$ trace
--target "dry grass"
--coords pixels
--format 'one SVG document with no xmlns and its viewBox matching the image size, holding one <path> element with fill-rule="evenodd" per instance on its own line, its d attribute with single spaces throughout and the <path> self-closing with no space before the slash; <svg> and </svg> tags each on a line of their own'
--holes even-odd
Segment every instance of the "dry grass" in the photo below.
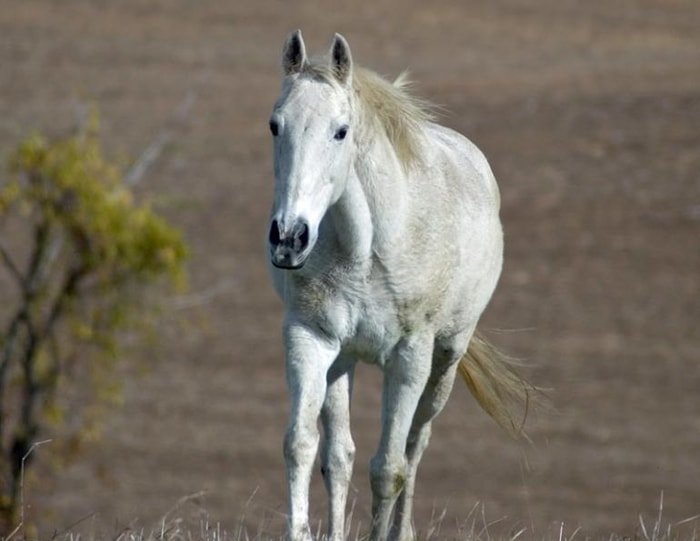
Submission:
<svg viewBox="0 0 700 541">
<path fill-rule="evenodd" d="M 99 526 L 97 517 L 91 515 L 70 526 L 67 531 L 56 532 L 50 537 L 52 541 L 284 541 L 284 534 L 270 532 L 266 521 L 262 521 L 254 531 L 245 526 L 245 511 L 240 518 L 238 526 L 231 530 L 223 529 L 220 523 L 213 521 L 202 504 L 203 492 L 184 497 L 156 523 L 148 527 L 142 526 L 135 521 L 130 525 L 106 530 Z M 478 503 L 473 506 L 457 529 L 457 535 L 446 536 L 441 533 L 446 515 L 445 511 L 434 513 L 425 531 L 419 531 L 418 539 L 422 541 L 436 541 L 448 539 L 455 541 L 519 541 L 532 540 L 555 541 L 582 541 L 590 538 L 581 534 L 581 527 L 569 528 L 563 523 L 555 524 L 547 531 L 539 532 L 517 524 L 510 525 L 507 516 L 494 520 L 488 518 L 484 504 Z M 677 522 L 670 522 L 664 518 L 663 492 L 660 497 L 657 515 L 649 519 L 639 514 L 639 521 L 631 535 L 614 533 L 600 538 L 609 541 L 699 541 L 700 514 Z M 351 507 L 347 521 L 348 541 L 365 541 L 367 525 L 353 518 L 353 509 Z M 318 523 L 314 538 L 323 541 L 322 524 Z M 15 539 L 35 539 L 21 529 Z"/>
</svg>

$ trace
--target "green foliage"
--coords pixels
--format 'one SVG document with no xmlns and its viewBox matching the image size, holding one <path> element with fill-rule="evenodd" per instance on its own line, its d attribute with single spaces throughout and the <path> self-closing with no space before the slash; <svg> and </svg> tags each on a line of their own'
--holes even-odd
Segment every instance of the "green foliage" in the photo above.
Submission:
<svg viewBox="0 0 700 541">
<path fill-rule="evenodd" d="M 17 503 L 21 460 L 38 436 L 51 426 L 64 423 L 70 410 L 71 424 L 81 428 L 52 447 L 77 453 L 82 441 L 93 439 L 99 434 L 97 419 L 106 406 L 119 404 L 122 390 L 113 374 L 126 338 L 133 337 L 135 331 L 147 337 L 152 326 L 153 298 L 146 293 L 162 281 L 177 289 L 185 287 L 184 266 L 188 250 L 180 232 L 146 203 L 137 203 L 118 168 L 104 156 L 98 136 L 97 122 L 93 119 L 86 132 L 52 141 L 35 134 L 21 142 L 9 158 L 9 180 L 0 186 L 0 226 L 9 224 L 15 234 L 20 228 L 31 242 L 7 252 L 1 240 L 10 236 L 0 233 L 0 260 L 18 288 L 17 305 L 5 307 L 0 315 L 9 317 L 7 328 L 0 335 L 0 535 L 13 522 Z"/>
<path fill-rule="evenodd" d="M 88 271 L 97 273 L 103 285 L 108 286 L 126 279 L 153 279 L 165 274 L 180 285 L 183 281 L 182 267 L 187 251 L 180 233 L 146 205 L 135 205 L 132 193 L 123 185 L 118 169 L 104 158 L 96 134 L 92 130 L 86 134 L 72 137 L 51 143 L 39 135 L 32 136 L 21 143 L 10 159 L 10 166 L 15 178 L 0 191 L 0 216 L 15 205 L 28 214 L 34 214 L 61 228 L 72 243 L 77 255 Z"/>
</svg>

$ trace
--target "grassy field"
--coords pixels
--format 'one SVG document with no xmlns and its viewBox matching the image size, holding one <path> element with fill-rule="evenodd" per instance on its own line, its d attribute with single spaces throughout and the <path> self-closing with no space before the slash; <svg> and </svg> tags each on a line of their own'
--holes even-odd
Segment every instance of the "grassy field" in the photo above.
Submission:
<svg viewBox="0 0 700 541">
<path fill-rule="evenodd" d="M 124 407 L 105 417 L 102 437 L 65 468 L 56 472 L 43 448 L 28 493 L 28 514 L 43 539 L 90 515 L 87 538 L 111 538 L 132 521 L 158 532 L 161 516 L 183 495 L 205 490 L 208 518 L 235 540 L 239 523 L 254 537 L 260 524 L 273 533 L 281 530 L 286 499 L 281 445 L 287 407 L 279 331 L 281 307 L 268 283 L 262 246 L 273 184 L 267 120 L 279 87 L 279 52 L 287 32 L 301 26 L 310 49 L 324 51 L 335 30 L 348 37 L 356 61 L 391 77 L 409 67 L 418 93 L 445 107 L 441 121 L 473 138 L 489 158 L 501 188 L 507 253 L 502 281 L 482 322 L 488 336 L 504 350 L 530 363 L 529 378 L 552 391 L 557 413 L 532 419 L 532 445 L 515 445 L 477 408 L 465 388 L 457 388 L 436 426 L 418 478 L 417 525 L 425 533 L 436 508 L 445 513 L 439 538 L 451 538 L 478 501 L 484 509 L 495 536 L 523 527 L 536 538 L 558 538 L 562 520 L 566 537 L 646 537 L 640 532 L 639 513 L 653 522 L 663 490 L 665 525 L 700 514 L 700 177 L 700 3 L 691 0 L 590 2 L 552 0 L 483 2 L 382 0 L 329 6 L 314 1 L 250 0 L 146 0 L 98 1 L 3 0 L 0 17 L 0 155 L 6 156 L 18 139 L 34 130 L 64 134 L 86 102 L 101 110 L 105 146 L 117 156 L 138 157 L 187 95 L 194 96 L 186 121 L 176 126 L 172 142 L 138 189 L 183 229 L 192 248 L 190 298 L 163 299 L 168 309 L 158 331 L 161 347 L 123 360 Z M 358 449 L 352 493 L 356 524 L 367 524 L 369 513 L 368 463 L 377 442 L 381 380 L 375 368 L 360 366 L 355 387 L 353 430 Z M 313 479 L 313 520 L 324 517 L 323 484 Z M 0 322 L 4 307 L 7 276 L 0 276 Z M 199 536 L 198 517 L 181 537 Z"/>
<path fill-rule="evenodd" d="M 87 516 L 66 530 L 56 531 L 51 535 L 52 540 L 65 541 L 285 541 L 285 535 L 281 531 L 271 532 L 270 523 L 264 520 L 254 526 L 245 522 L 245 516 L 241 516 L 238 523 L 229 529 L 223 528 L 220 522 L 213 522 L 209 512 L 202 505 L 203 493 L 197 493 L 182 498 L 154 524 L 144 525 L 135 520 L 109 529 L 91 516 Z M 544 531 L 531 530 L 529 526 L 516 524 L 504 517 L 499 519 L 487 518 L 487 512 L 482 504 L 476 503 L 465 517 L 452 526 L 444 528 L 447 511 L 434 512 L 426 526 L 417 532 L 417 541 L 514 541 L 519 540 L 560 541 L 573 541 L 577 539 L 588 539 L 581 526 L 573 528 L 562 522 L 553 524 Z M 663 513 L 663 494 L 661 494 L 657 514 L 649 517 L 640 514 L 634 533 L 621 535 L 613 532 L 601 537 L 610 541 L 696 541 L 700 538 L 700 515 L 672 523 L 666 520 Z M 355 519 L 352 513 L 353 505 L 347 519 L 346 534 L 348 541 L 362 541 L 367 538 L 367 525 Z M 35 535 L 20 527 L 15 534 L 17 538 L 32 539 Z M 323 526 L 320 521 L 313 536 L 320 541 L 324 541 Z M 447 536 L 443 530 L 449 530 Z"/>
</svg>

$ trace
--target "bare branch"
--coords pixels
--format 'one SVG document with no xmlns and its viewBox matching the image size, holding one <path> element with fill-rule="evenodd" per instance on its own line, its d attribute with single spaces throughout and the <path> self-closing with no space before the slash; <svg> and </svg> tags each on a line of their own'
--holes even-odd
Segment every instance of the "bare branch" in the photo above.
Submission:
<svg viewBox="0 0 700 541">
<path fill-rule="evenodd" d="M 20 330 L 20 326 L 26 315 L 26 306 L 18 311 L 9 325 L 4 337 L 2 352 L 0 359 L 0 441 L 4 439 L 5 422 L 4 404 L 5 392 L 5 382 L 7 371 L 14 354 Z"/>
<path fill-rule="evenodd" d="M 31 303 L 35 295 L 40 283 L 39 276 L 43 262 L 47 247 L 47 243 L 49 236 L 49 224 L 45 221 L 36 226 L 34 233 L 34 247 L 26 275 L 24 296 L 25 295 L 27 304 Z"/>
<path fill-rule="evenodd" d="M 71 269 L 67 274 L 64 281 L 57 294 L 55 300 L 52 304 L 45 322 L 38 336 L 39 341 L 43 340 L 50 335 L 55 325 L 78 289 L 80 283 L 88 271 L 87 265 L 81 265 Z"/>
<path fill-rule="evenodd" d="M 232 291 L 237 285 L 235 280 L 224 280 L 210 287 L 194 293 L 186 295 L 182 295 L 174 298 L 171 302 L 171 307 L 176 310 L 192 308 L 203 305 L 222 294 Z"/>
<path fill-rule="evenodd" d="M 47 374 L 46 379 L 48 383 L 45 385 L 48 395 L 51 396 L 55 393 L 59 376 L 61 371 L 61 349 L 54 329 L 49 329 L 47 338 L 50 364 L 47 370 Z"/>
<path fill-rule="evenodd" d="M 174 136 L 175 128 L 186 120 L 197 99 L 197 92 L 190 90 L 157 135 L 127 172 L 124 177 L 124 183 L 128 186 L 135 186 L 142 180 L 146 173 L 158 159 L 166 146 L 170 143 Z"/>
<path fill-rule="evenodd" d="M 24 524 L 24 480 L 25 460 L 31 455 L 35 448 L 53 441 L 51 438 L 46 440 L 40 441 L 33 443 L 26 453 L 25 453 L 21 460 L 20 483 L 20 521 L 13 531 L 5 538 L 5 541 L 10 541 L 13 536 L 17 533 Z"/>
<path fill-rule="evenodd" d="M 9 254 L 4 247 L 0 244 L 0 256 L 8 269 L 10 273 L 17 282 L 21 290 L 24 288 L 24 278 Z"/>
<path fill-rule="evenodd" d="M 60 235 L 54 237 L 47 250 L 47 254 L 37 272 L 37 282 L 42 283 L 52 271 L 53 264 L 59 256 L 64 245 L 64 237 Z"/>
</svg>

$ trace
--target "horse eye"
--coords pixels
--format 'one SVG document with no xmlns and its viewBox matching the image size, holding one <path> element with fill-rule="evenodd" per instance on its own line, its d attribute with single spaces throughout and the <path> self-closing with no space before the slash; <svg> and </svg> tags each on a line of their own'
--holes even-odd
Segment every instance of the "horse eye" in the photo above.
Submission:
<svg viewBox="0 0 700 541">
<path fill-rule="evenodd" d="M 335 133 L 334 138 L 336 140 L 342 140 L 346 137 L 348 129 L 348 126 L 343 126 Z"/>
<path fill-rule="evenodd" d="M 272 120 L 269 123 L 269 127 L 271 132 L 273 136 L 277 136 L 279 132 L 279 127 L 278 123 Z"/>
</svg>

